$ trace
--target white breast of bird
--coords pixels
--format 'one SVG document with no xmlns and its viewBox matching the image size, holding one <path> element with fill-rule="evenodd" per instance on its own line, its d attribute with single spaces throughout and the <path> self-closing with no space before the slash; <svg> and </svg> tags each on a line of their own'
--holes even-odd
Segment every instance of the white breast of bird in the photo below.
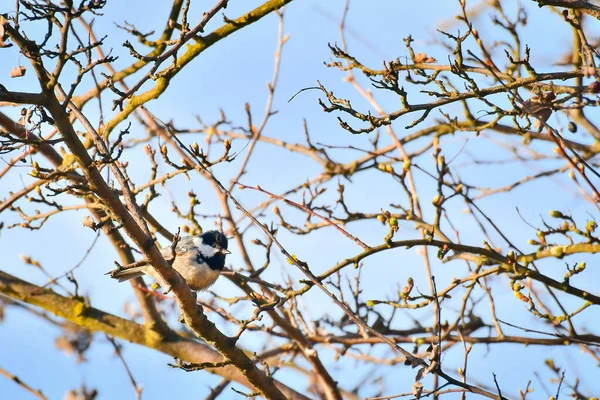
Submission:
<svg viewBox="0 0 600 400">
<path fill-rule="evenodd" d="M 219 276 L 219 271 L 214 270 L 204 263 L 198 263 L 194 252 L 188 252 L 188 253 L 177 255 L 173 264 L 173 268 L 184 278 L 192 290 L 197 291 L 201 291 L 206 289 L 216 282 Z M 163 288 L 167 288 L 168 286 L 155 272 L 153 268 L 149 267 L 146 273 L 156 280 Z"/>
</svg>

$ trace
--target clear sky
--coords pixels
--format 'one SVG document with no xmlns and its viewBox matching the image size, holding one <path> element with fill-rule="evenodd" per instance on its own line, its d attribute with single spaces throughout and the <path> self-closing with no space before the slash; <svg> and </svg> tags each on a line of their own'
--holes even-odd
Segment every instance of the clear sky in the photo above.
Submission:
<svg viewBox="0 0 600 400">
<path fill-rule="evenodd" d="M 302 92 L 291 103 L 287 100 L 302 88 L 316 85 L 317 79 L 341 97 L 351 98 L 355 107 L 367 111 L 368 105 L 344 79 L 344 74 L 323 65 L 332 57 L 326 44 L 340 42 L 339 23 L 346 0 L 296 0 L 285 9 L 285 29 L 290 38 L 284 49 L 274 108 L 279 111 L 269 123 L 265 135 L 294 143 L 304 141 L 303 118 L 307 121 L 314 141 L 329 145 L 368 147 L 369 135 L 353 136 L 339 126 L 335 115 L 324 113 L 318 103 L 319 91 Z M 272 73 L 278 21 L 273 14 L 211 47 L 181 73 L 161 98 L 148 104 L 148 109 L 164 120 L 172 120 L 180 127 L 195 127 L 197 114 L 205 121 L 216 121 L 222 107 L 230 120 L 245 124 L 245 102 L 262 115 Z M 83 365 L 54 347 L 60 330 L 20 309 L 11 306 L 0 326 L 0 365 L 52 398 L 62 398 L 67 391 L 84 383 L 100 389 L 99 399 L 134 398 L 133 388 L 107 340 L 98 334 Z M 415 49 L 445 62 L 449 52 L 432 42 L 441 39 L 436 30 L 442 23 L 449 31 L 465 30 L 453 17 L 459 12 L 458 1 L 442 0 L 403 1 L 391 0 L 353 0 L 348 18 L 348 42 L 351 53 L 366 64 L 379 69 L 383 61 L 408 56 L 402 38 L 412 34 Z M 0 231 L 0 269 L 40 285 L 48 280 L 38 271 L 22 262 L 20 255 L 29 255 L 40 261 L 49 272 L 59 275 L 77 263 L 94 240 L 94 232 L 80 228 L 85 212 L 77 211 L 52 220 L 40 231 L 13 229 Z M 536 369 L 548 387 L 548 371 L 542 366 L 544 358 L 555 357 L 572 361 L 566 366 L 569 380 L 582 375 L 587 383 L 600 380 L 598 367 L 576 347 L 550 349 L 505 344 L 500 351 L 477 344 L 470 359 L 470 378 L 493 388 L 492 372 L 510 395 L 525 387 Z M 535 235 L 514 210 L 517 206 L 525 219 L 538 225 L 551 209 L 560 209 L 583 221 L 595 211 L 579 198 L 568 178 L 560 177 L 529 184 L 509 194 L 489 197 L 479 203 L 516 242 L 524 243 Z M 167 367 L 170 357 L 127 343 L 124 354 L 137 381 L 144 385 L 144 399 L 175 398 L 204 398 L 220 379 L 205 373 L 187 373 Z M 472 157 L 489 161 L 506 159 L 511 155 L 498 149 L 503 136 L 496 136 L 494 142 L 466 133 L 444 139 L 443 145 L 447 160 L 458 153 L 461 177 L 497 188 L 523 176 L 523 165 L 516 163 L 482 168 L 472 163 Z M 119 58 L 115 65 L 117 69 L 131 63 L 131 57 L 121 45 L 126 36 L 114 24 L 132 23 L 142 32 L 162 28 L 170 2 L 157 0 L 108 1 L 103 17 L 96 19 L 95 29 Z M 261 143 L 242 182 L 278 193 L 320 172 L 320 166 L 303 157 Z M 117 257 L 106 239 L 102 236 L 76 275 L 82 293 L 90 296 L 93 306 L 118 315 L 124 315 L 123 302 L 135 301 L 129 285 L 118 285 L 104 275 Z M 369 259 L 363 267 L 364 298 L 386 299 L 411 276 L 424 291 L 428 288 L 418 251 L 400 249 Z M 550 11 L 532 6 L 523 36 L 532 49 L 532 62 L 543 71 L 568 48 L 571 34 Z M 294 236 L 282 230 L 279 237 L 289 250 L 308 262 L 317 271 L 324 271 L 345 257 L 359 253 L 357 246 L 329 228 L 306 238 Z M 172 180 L 150 211 L 173 232 L 182 222 L 170 213 L 172 198 L 185 204 L 186 192 L 193 187 L 207 215 L 220 210 L 213 190 L 196 176 L 189 182 L 183 178 Z M 352 184 L 346 183 L 349 203 L 364 211 L 375 212 L 405 198 L 400 188 L 379 175 L 355 176 Z M 504 278 L 494 287 L 500 319 L 552 331 L 546 326 L 537 323 L 513 294 Z M 0 52 L 0 82 L 10 90 L 37 91 L 33 71 L 20 80 L 8 78 L 11 68 L 27 61 L 13 49 Z M 386 395 L 410 388 L 415 372 L 402 366 L 385 367 Z M 320 293 L 313 289 L 303 301 L 314 319 L 325 314 L 340 317 L 339 311 Z M 480 246 L 484 238 L 458 205 L 450 210 L 463 230 L 462 242 Z M 349 224 L 348 230 L 368 243 L 381 243 L 387 228 L 370 223 Z M 27 168 L 0 179 L 0 200 L 28 180 Z M 372 371 L 352 367 L 346 359 L 342 375 L 334 377 L 347 389 Z M 441 286 L 464 272 L 464 265 L 436 263 L 434 272 Z M 26 399 L 29 395 L 13 383 L 0 376 L 0 399 Z M 277 281 L 286 274 L 300 278 L 278 253 L 267 276 Z M 232 18 L 262 2 L 253 0 L 231 0 L 225 15 Z M 487 12 L 474 21 L 481 34 L 492 42 L 499 31 L 491 26 Z M 215 175 L 226 183 L 239 168 L 244 157 L 239 157 L 232 164 L 215 167 Z M 456 346 L 443 357 L 449 372 L 462 365 L 462 346 Z M 424 175 L 417 175 L 421 196 L 426 199 L 435 196 L 435 184 Z M 212 289 L 227 298 L 240 294 L 229 282 L 222 278 Z M 306 379 L 283 371 L 280 379 L 302 391 Z M 589 271 L 585 281 L 576 281 L 580 287 L 593 290 L 600 277 L 599 271 Z M 244 193 L 242 199 L 249 208 L 266 199 L 263 195 Z M 213 2 L 192 2 L 192 22 Z M 565 262 L 547 263 L 548 273 L 560 279 Z M 389 112 L 399 107 L 398 99 L 384 94 L 381 101 Z M 401 225 L 400 238 L 418 237 L 409 225 Z M 18 221 L 18 216 L 4 212 L 0 219 L 6 226 Z M 600 315 L 594 307 L 581 317 L 589 321 L 599 320 Z M 234 248 L 228 261 L 234 268 L 242 263 Z M 248 334 L 241 343 L 249 348 L 261 348 Z M 1 2 L 0 13 L 14 11 L 14 2 Z M 398 133 L 407 134 L 402 127 L 415 117 L 394 123 Z M 349 158 L 347 151 L 332 151 L 340 161 Z M 402 328 L 411 327 L 414 314 L 407 314 Z M 533 381 L 538 389 L 533 398 L 545 395 L 538 381 Z M 221 399 L 240 398 L 229 390 Z M 236 142 L 233 150 L 244 152 L 242 141 Z M 189 142 L 205 143 L 202 137 L 189 137 Z M 17 116 L 19 110 L 5 108 L 1 111 Z M 255 252 L 255 261 L 262 264 L 262 252 Z M 576 300 L 564 302 L 575 309 L 579 304 Z M 278 221 L 269 213 L 264 222 Z M 219 17 L 206 30 L 219 26 Z M 429 319 L 430 309 L 418 315 Z M 330 186 L 331 198 L 335 198 L 335 186 Z M 331 360 L 331 354 L 323 352 L 324 359 Z M 90 116 L 97 119 L 93 105 Z M 587 257 L 589 266 L 596 259 Z M 587 260 L 584 256 L 570 262 Z"/>
</svg>

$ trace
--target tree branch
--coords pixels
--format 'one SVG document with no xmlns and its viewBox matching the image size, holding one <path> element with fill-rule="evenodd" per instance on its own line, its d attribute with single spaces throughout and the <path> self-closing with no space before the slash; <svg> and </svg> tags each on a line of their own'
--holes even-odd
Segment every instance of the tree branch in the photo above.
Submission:
<svg viewBox="0 0 600 400">
<path fill-rule="evenodd" d="M 39 307 L 82 327 L 94 332 L 99 331 L 161 352 L 188 362 L 198 363 L 203 362 L 216 363 L 224 360 L 217 352 L 200 342 L 183 337 L 173 332 L 163 335 L 156 331 L 130 321 L 89 306 L 79 299 L 64 297 L 50 290 L 27 282 L 4 272 L 0 270 L 0 293 L 17 300 Z M 219 375 L 228 380 L 240 383 L 250 388 L 253 387 L 245 376 L 232 366 L 227 366 L 222 368 L 215 369 L 207 368 L 208 372 Z M 287 399 L 309 400 L 309 398 L 274 380 L 275 385 L 281 390 Z"/>
</svg>

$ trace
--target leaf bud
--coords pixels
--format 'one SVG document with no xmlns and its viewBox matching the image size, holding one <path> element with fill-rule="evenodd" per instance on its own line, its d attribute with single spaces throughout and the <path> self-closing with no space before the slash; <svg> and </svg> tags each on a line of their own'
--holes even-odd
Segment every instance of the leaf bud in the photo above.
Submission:
<svg viewBox="0 0 600 400">
<path fill-rule="evenodd" d="M 559 211 L 555 210 L 551 210 L 550 212 L 550 216 L 554 218 L 565 218 L 565 216 Z"/>
</svg>

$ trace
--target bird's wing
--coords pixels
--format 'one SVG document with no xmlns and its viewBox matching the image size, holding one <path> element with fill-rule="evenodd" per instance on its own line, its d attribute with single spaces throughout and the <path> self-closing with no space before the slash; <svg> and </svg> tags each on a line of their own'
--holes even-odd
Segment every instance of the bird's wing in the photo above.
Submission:
<svg viewBox="0 0 600 400">
<path fill-rule="evenodd" d="M 176 255 L 180 255 L 190 251 L 195 247 L 194 240 L 194 236 L 188 236 L 181 238 L 176 247 L 175 250 Z M 171 258 L 172 252 L 170 245 L 165 247 L 160 250 L 163 256 L 167 258 Z"/>
</svg>

